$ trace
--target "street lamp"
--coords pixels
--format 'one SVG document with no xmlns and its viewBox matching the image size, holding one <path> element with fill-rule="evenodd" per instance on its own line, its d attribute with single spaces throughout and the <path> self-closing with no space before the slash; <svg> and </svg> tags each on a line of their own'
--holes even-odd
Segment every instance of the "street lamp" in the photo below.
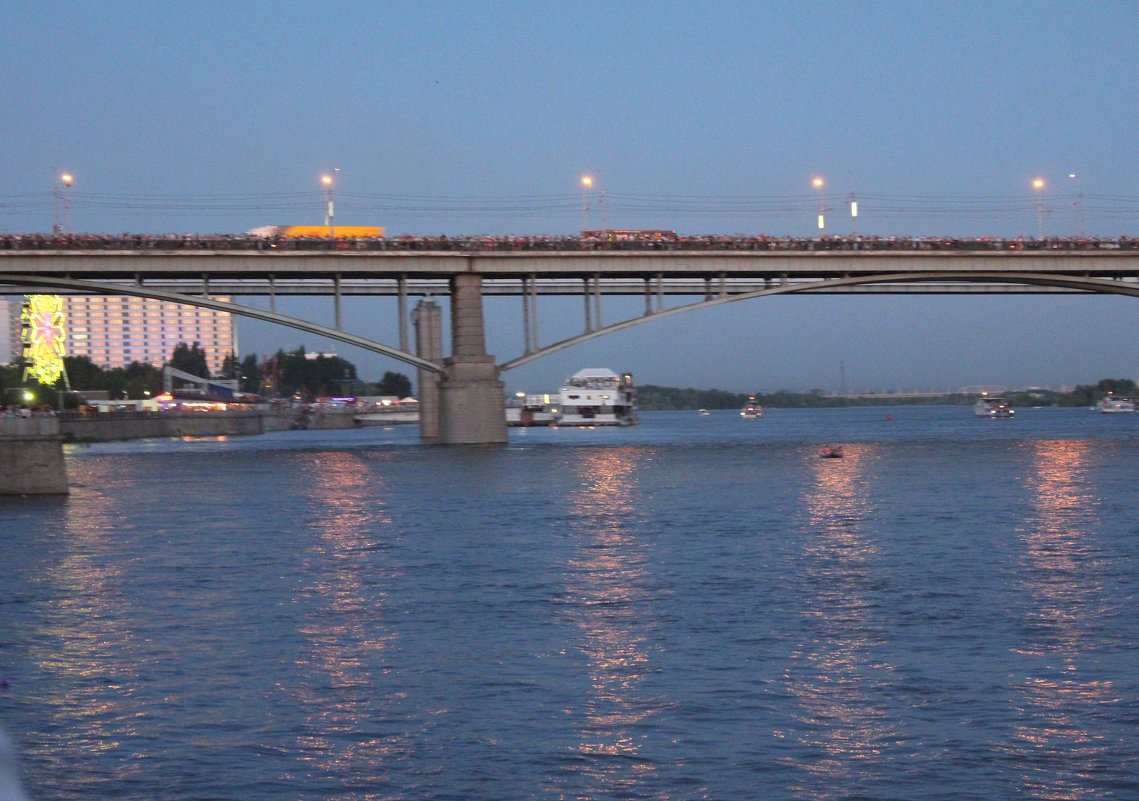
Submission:
<svg viewBox="0 0 1139 801">
<path fill-rule="evenodd" d="M 587 175 L 582 177 L 581 181 L 582 189 L 582 231 L 588 230 L 588 191 L 592 188 L 593 178 Z"/>
<path fill-rule="evenodd" d="M 1079 214 L 1079 234 L 1081 238 L 1086 238 L 1085 198 L 1082 189 L 1078 194 L 1076 204 L 1075 204 Z M 1077 178 L 1077 174 L 1073 172 L 1068 174 L 1068 178 L 1074 182 Z"/>
<path fill-rule="evenodd" d="M 65 228 L 65 233 L 72 234 L 72 222 L 71 211 L 70 192 L 73 182 L 73 175 L 65 172 L 60 177 L 64 187 L 63 199 Z"/>
<path fill-rule="evenodd" d="M 328 174 L 324 174 L 321 178 L 321 182 L 324 188 L 326 202 L 324 224 L 329 230 L 329 237 L 334 239 L 334 223 L 333 180 L 332 176 Z"/>
<path fill-rule="evenodd" d="M 1043 221 L 1044 207 L 1042 199 L 1042 191 L 1045 186 L 1045 181 L 1039 177 L 1032 180 L 1032 188 L 1037 192 L 1036 210 L 1038 229 L 1038 240 L 1044 240 L 1044 225 Z"/>
<path fill-rule="evenodd" d="M 819 177 L 812 178 L 812 185 L 819 190 L 820 198 L 818 212 L 818 218 L 817 222 L 820 233 L 825 231 L 825 214 L 826 210 L 825 197 L 825 182 L 823 178 Z"/>
<path fill-rule="evenodd" d="M 63 173 L 58 177 L 62 187 L 53 184 L 52 192 L 53 224 L 52 229 L 54 234 L 71 233 L 70 190 L 73 182 L 73 176 L 69 173 Z M 63 222 L 60 221 L 60 206 L 63 206 Z"/>
</svg>

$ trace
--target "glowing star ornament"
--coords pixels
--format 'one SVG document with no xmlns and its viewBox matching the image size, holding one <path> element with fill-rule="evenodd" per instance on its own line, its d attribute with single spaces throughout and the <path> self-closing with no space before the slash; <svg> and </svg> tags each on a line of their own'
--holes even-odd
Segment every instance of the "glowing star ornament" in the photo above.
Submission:
<svg viewBox="0 0 1139 801">
<path fill-rule="evenodd" d="M 32 378 L 45 386 L 53 386 L 64 374 L 63 358 L 65 354 L 65 318 L 61 297 L 53 295 L 25 295 L 22 314 L 24 355 L 27 364 L 23 379 Z"/>
</svg>

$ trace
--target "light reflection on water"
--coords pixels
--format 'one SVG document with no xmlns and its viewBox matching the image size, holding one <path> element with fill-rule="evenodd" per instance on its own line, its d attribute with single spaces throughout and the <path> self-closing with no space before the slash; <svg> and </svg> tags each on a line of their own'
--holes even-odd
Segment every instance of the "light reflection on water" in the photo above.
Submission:
<svg viewBox="0 0 1139 801">
<path fill-rule="evenodd" d="M 374 736 L 374 719 L 385 711 L 384 656 L 398 636 L 385 622 L 388 592 L 382 583 L 393 575 L 377 576 L 382 567 L 374 557 L 392 523 L 382 503 L 383 485 L 366 461 L 351 453 L 322 451 L 305 458 L 304 474 L 311 477 L 305 488 L 311 518 L 302 525 L 314 534 L 303 572 L 314 580 L 300 592 L 311 601 L 308 614 L 298 621 L 302 647 L 295 663 L 304 682 L 296 691 L 306 724 L 298 740 L 301 761 L 308 764 L 307 781 L 331 777 L 377 783 L 387 760 L 401 750 L 401 741 Z"/>
<path fill-rule="evenodd" d="M 81 465 L 70 474 L 73 481 L 87 487 L 76 490 L 82 502 L 66 504 L 61 530 L 52 534 L 63 544 L 58 559 L 43 565 L 40 581 L 45 589 L 43 635 L 32 654 L 38 669 L 68 691 L 58 696 L 45 695 L 46 729 L 51 733 L 37 754 L 67 776 L 74 761 L 88 755 L 104 755 L 116 781 L 125 781 L 138 772 L 138 763 L 128 756 L 137 732 L 132 720 L 137 716 L 129 697 L 129 687 L 137 678 L 136 661 L 115 656 L 123 649 L 133 650 L 133 634 L 128 625 L 133 610 L 120 585 L 122 567 L 108 556 L 109 544 L 125 524 L 117 501 L 127 479 L 116 476 L 96 476 L 95 465 Z M 84 777 L 76 775 L 75 784 L 82 787 Z"/>
<path fill-rule="evenodd" d="M 804 798 L 823 799 L 845 797 L 853 786 L 883 771 L 883 750 L 899 738 L 896 726 L 878 699 L 878 688 L 890 684 L 889 666 L 879 663 L 872 652 L 884 636 L 875 605 L 873 585 L 878 547 L 872 535 L 872 469 L 876 456 L 873 444 L 847 445 L 843 459 L 821 459 L 813 450 L 805 456 L 813 481 L 803 499 L 805 523 L 792 533 L 801 543 L 796 570 L 801 572 L 802 634 L 784 676 L 787 691 L 797 704 L 791 713 L 798 723 L 794 736 L 806 750 L 805 756 L 792 764 L 806 774 L 795 788 Z"/>
<path fill-rule="evenodd" d="M 663 709 L 663 699 L 647 697 L 640 687 L 651 667 L 652 648 L 648 636 L 654 617 L 652 599 L 646 589 L 651 561 L 647 552 L 652 546 L 643 529 L 637 526 L 638 504 L 634 497 L 637 486 L 638 451 L 631 448 L 606 448 L 585 452 L 576 469 L 579 485 L 569 498 L 571 518 L 569 523 L 577 549 L 567 566 L 570 617 L 581 632 L 580 648 L 588 660 L 589 696 L 583 700 L 586 724 L 580 731 L 579 753 L 586 758 L 584 770 L 592 792 L 605 797 L 635 797 L 638 787 L 658 768 L 651 760 L 638 759 L 647 733 L 643 723 Z"/>
<path fill-rule="evenodd" d="M 1094 732 L 1093 721 L 1101 707 L 1121 701 L 1112 681 L 1084 677 L 1084 663 L 1107 643 L 1095 642 L 1096 621 L 1115 611 L 1104 595 L 1103 578 L 1104 558 L 1097 535 L 1101 522 L 1088 474 L 1094 452 L 1090 443 L 1078 440 L 1038 441 L 1031 445 L 1031 471 L 1026 480 L 1034 511 L 1018 531 L 1023 548 L 1019 581 L 1032 605 L 1026 609 L 1025 639 L 1016 649 L 1034 668 L 1017 682 L 1013 709 L 1017 717 L 1015 737 L 1007 747 L 1018 775 L 1019 790 L 1027 796 L 1044 799 L 1080 799 L 1099 795 L 1087 779 L 1098 773 L 1119 768 L 1111 764 L 1108 739 Z"/>
</svg>

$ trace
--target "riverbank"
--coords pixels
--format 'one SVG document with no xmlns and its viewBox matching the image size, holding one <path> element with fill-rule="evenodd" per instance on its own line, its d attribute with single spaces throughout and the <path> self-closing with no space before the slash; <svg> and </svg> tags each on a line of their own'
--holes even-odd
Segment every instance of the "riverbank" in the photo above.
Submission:
<svg viewBox="0 0 1139 801">
<path fill-rule="evenodd" d="M 257 435 L 272 431 L 299 429 L 330 430 L 356 428 L 360 423 L 354 410 L 337 410 L 255 409 L 200 412 L 119 412 L 99 414 L 63 415 L 59 416 L 59 432 L 66 442 L 87 443 L 149 438 L 160 438 Z"/>
</svg>

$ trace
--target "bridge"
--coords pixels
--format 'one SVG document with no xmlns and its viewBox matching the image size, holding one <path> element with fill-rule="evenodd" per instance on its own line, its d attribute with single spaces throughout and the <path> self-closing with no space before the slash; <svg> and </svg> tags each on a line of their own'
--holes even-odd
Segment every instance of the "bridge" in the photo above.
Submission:
<svg viewBox="0 0 1139 801">
<path fill-rule="evenodd" d="M 450 445 L 505 442 L 502 372 L 585 340 L 671 315 L 770 295 L 856 293 L 1102 293 L 1139 297 L 1139 244 L 1136 240 L 1009 242 L 982 240 L 760 240 L 712 237 L 668 244 L 625 243 L 609 248 L 573 238 L 477 238 L 473 241 L 416 239 L 413 244 L 379 240 L 356 242 L 267 243 L 250 237 L 71 240 L 0 247 L 0 291 L 50 290 L 55 292 L 134 295 L 206 307 L 286 325 L 389 356 L 418 368 L 422 437 Z M 341 298 L 351 295 L 395 297 L 399 328 L 399 344 L 385 344 L 342 330 Z M 486 353 L 482 297 L 509 294 L 521 299 L 522 353 L 499 364 Z M 583 301 L 583 332 L 558 342 L 539 344 L 539 295 L 578 295 Z M 335 324 L 330 327 L 276 313 L 278 295 L 323 295 L 333 298 Z M 603 324 L 603 296 L 632 295 L 644 297 L 644 313 L 621 321 Z M 440 309 L 432 298 L 445 296 L 451 303 L 450 355 L 444 358 Z M 269 297 L 270 311 L 214 300 L 213 295 Z M 689 301 L 666 308 L 666 296 L 685 296 Z M 416 348 L 409 346 L 409 328 L 416 328 Z M 422 298 L 409 315 L 409 298 Z"/>
</svg>

